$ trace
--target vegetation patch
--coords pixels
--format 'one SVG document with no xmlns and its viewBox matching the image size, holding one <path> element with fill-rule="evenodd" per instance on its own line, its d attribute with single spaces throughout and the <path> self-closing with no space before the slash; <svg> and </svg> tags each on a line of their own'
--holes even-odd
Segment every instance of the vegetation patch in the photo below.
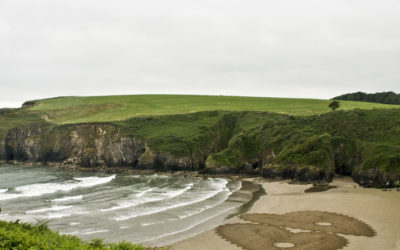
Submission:
<svg viewBox="0 0 400 250">
<path fill-rule="evenodd" d="M 26 249 L 56 249 L 99 250 L 142 250 L 146 249 L 144 246 L 131 244 L 127 242 L 115 243 L 104 243 L 99 239 L 95 239 L 90 242 L 84 242 L 75 236 L 61 235 L 48 229 L 45 223 L 38 223 L 37 225 L 33 225 L 25 223 L 0 221 L 0 249 L 12 249 L 19 250 Z"/>
<path fill-rule="evenodd" d="M 359 101 L 364 102 L 380 103 L 389 104 L 395 104 L 400 105 L 400 95 L 390 91 L 391 92 L 381 92 L 370 94 L 369 94 L 362 92 L 358 92 L 346 94 L 332 98 L 335 100 Z"/>
</svg>

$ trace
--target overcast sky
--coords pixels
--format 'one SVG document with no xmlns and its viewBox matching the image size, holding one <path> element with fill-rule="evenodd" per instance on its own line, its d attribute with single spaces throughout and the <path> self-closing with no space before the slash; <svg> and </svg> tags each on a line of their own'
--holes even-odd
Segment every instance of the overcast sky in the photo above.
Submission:
<svg viewBox="0 0 400 250">
<path fill-rule="evenodd" d="M 367 92 L 390 91 L 400 92 L 400 0 L 202 0 L 198 1 L 186 0 L 78 0 L 0 0 L 0 107 L 19 106 L 26 100 L 67 95 L 98 95 L 163 93 L 292 97 L 325 99 L 348 92 L 363 91 Z"/>
</svg>

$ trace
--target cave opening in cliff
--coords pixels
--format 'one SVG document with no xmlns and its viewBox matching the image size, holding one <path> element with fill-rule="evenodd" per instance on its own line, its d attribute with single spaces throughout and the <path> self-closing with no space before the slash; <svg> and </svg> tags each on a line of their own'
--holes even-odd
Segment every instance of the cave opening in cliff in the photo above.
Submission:
<svg viewBox="0 0 400 250">
<path fill-rule="evenodd" d="M 335 157 L 335 162 L 334 160 L 335 168 L 335 173 L 339 175 L 347 176 L 351 176 L 353 171 L 353 167 L 351 163 L 350 165 L 349 162 L 348 162 L 341 157 Z"/>
<path fill-rule="evenodd" d="M 340 150 L 336 150 L 335 154 L 334 155 L 334 160 L 335 174 L 346 176 L 352 176 L 353 171 L 353 167 L 361 162 L 361 158 L 359 155 L 355 154 L 346 154 L 342 147 Z"/>
<path fill-rule="evenodd" d="M 7 161 L 11 161 L 14 160 L 14 154 L 10 152 L 7 152 L 6 150 L 6 159 Z"/>
<path fill-rule="evenodd" d="M 347 176 L 351 176 L 352 174 L 352 168 L 343 164 L 339 165 L 335 165 L 335 173 L 341 175 Z"/>
</svg>

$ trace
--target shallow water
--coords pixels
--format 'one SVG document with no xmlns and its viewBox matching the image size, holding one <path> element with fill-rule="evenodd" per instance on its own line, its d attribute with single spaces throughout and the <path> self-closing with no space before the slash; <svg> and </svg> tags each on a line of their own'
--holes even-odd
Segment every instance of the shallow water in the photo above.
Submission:
<svg viewBox="0 0 400 250">
<path fill-rule="evenodd" d="M 11 165 L 0 165 L 0 206 L 3 210 L 0 214 L 0 219 L 11 221 L 18 220 L 34 223 L 41 220 L 49 220 L 49 227 L 64 234 L 76 235 L 82 239 L 101 238 L 111 242 L 124 240 L 136 243 L 139 242 L 148 245 L 163 245 L 182 239 L 211 228 L 223 222 L 224 218 L 239 211 L 239 207 L 251 200 L 252 193 L 242 189 L 241 181 L 232 181 L 220 178 L 211 178 L 153 175 L 136 175 L 123 173 L 113 174 L 101 172 L 77 171 L 57 169 L 46 167 L 27 167 Z"/>
</svg>

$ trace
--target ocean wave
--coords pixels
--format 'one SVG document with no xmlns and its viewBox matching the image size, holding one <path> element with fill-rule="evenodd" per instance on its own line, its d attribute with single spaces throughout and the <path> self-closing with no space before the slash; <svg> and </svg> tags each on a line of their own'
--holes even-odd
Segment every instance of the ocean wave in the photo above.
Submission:
<svg viewBox="0 0 400 250">
<path fill-rule="evenodd" d="M 179 219 L 183 219 L 194 215 L 199 214 L 207 210 L 217 206 L 223 203 L 228 199 L 230 195 L 237 191 L 241 189 L 243 183 L 239 182 L 238 186 L 226 193 L 226 194 L 223 199 L 212 205 L 208 205 L 203 208 L 196 210 L 192 210 L 187 213 L 184 215 L 179 216 Z"/>
<path fill-rule="evenodd" d="M 82 199 L 82 195 L 77 195 L 79 196 L 68 196 L 61 198 L 50 200 L 53 202 L 64 202 L 72 200 L 80 200 Z"/>
<path fill-rule="evenodd" d="M 197 222 L 191 225 L 190 226 L 180 230 L 167 233 L 163 234 L 147 240 L 146 242 L 154 241 L 154 240 L 177 234 L 180 233 L 182 233 L 194 228 L 199 225 L 214 218 L 223 214 L 231 210 L 237 208 L 235 207 L 231 207 L 229 208 L 224 210 L 216 214 L 212 214 L 214 215 L 203 220 Z"/>
<path fill-rule="evenodd" d="M 4 193 L 8 191 L 8 189 L 0 189 L 0 193 Z"/>
<path fill-rule="evenodd" d="M 78 211 L 69 211 L 65 213 L 49 213 L 42 217 L 45 219 L 57 219 L 74 215 L 80 215 L 87 214 L 90 212 L 84 211 L 76 210 Z"/>
<path fill-rule="evenodd" d="M 166 194 L 167 198 L 173 198 L 179 196 L 193 188 L 194 184 L 195 183 L 190 183 L 186 185 L 185 188 L 177 190 L 172 190 L 167 192 Z"/>
<path fill-rule="evenodd" d="M 225 180 L 219 183 L 218 187 L 219 188 L 209 192 L 205 195 L 199 197 L 186 202 L 176 203 L 174 203 L 171 205 L 160 207 L 153 209 L 147 208 L 145 211 L 137 213 L 125 215 L 114 217 L 114 220 L 118 221 L 131 219 L 134 218 L 161 212 L 176 208 L 185 206 L 197 203 L 211 198 L 219 193 L 224 192 L 229 192 L 229 189 L 226 188 L 226 184 L 229 182 Z"/>
<path fill-rule="evenodd" d="M 146 226 L 164 223 L 184 219 L 191 216 L 199 214 L 207 210 L 215 207 L 223 203 L 228 199 L 231 194 L 241 189 L 242 188 L 242 184 L 240 181 L 237 186 L 225 194 L 223 198 L 215 203 L 207 205 L 199 209 L 195 209 L 187 211 L 181 211 L 181 213 L 185 213 L 183 215 L 179 215 L 178 218 L 179 219 L 169 219 L 167 220 L 148 223 L 143 223 L 140 225 L 145 226 Z"/>
<path fill-rule="evenodd" d="M 84 232 L 82 232 L 79 234 L 85 235 L 89 235 L 98 233 L 109 232 L 109 230 L 103 229 L 99 230 L 88 230 Z"/>
<path fill-rule="evenodd" d="M 100 210 L 100 211 L 105 212 L 112 211 L 129 208 L 132 207 L 151 202 L 161 201 L 167 199 L 173 198 L 181 195 L 191 189 L 195 185 L 192 183 L 188 183 L 184 188 L 176 190 L 169 190 L 171 189 L 166 190 L 162 189 L 160 190 L 155 188 L 151 188 L 140 193 L 135 196 L 136 197 L 142 197 L 144 194 L 149 193 L 154 190 L 158 192 L 152 195 L 155 195 L 151 197 L 145 197 L 140 200 L 129 200 L 121 201 L 117 203 L 118 205 L 109 208 L 101 209 Z"/>
<path fill-rule="evenodd" d="M 152 191 L 153 190 L 155 189 L 153 188 L 149 188 L 151 189 L 147 189 L 137 194 L 136 193 L 136 197 L 141 197 L 145 194 Z"/>
<path fill-rule="evenodd" d="M 89 235 L 98 233 L 109 232 L 109 230 L 105 229 L 96 230 L 92 229 L 86 229 L 88 230 L 78 231 L 74 231 L 69 233 L 65 233 L 63 234 L 70 235 Z"/>
<path fill-rule="evenodd" d="M 131 198 L 131 200 L 126 200 L 118 202 L 117 203 L 118 205 L 113 206 L 109 208 L 100 209 L 101 212 L 115 211 L 116 210 L 124 209 L 136 206 L 144 203 L 162 200 L 162 198 L 160 197 L 145 197 L 140 200 L 134 200 L 134 198 Z"/>
<path fill-rule="evenodd" d="M 67 209 L 72 207 L 72 205 L 68 206 L 54 206 L 46 208 L 44 208 L 33 210 L 26 211 L 27 215 L 29 213 L 39 213 L 53 211 L 58 211 Z"/>
<path fill-rule="evenodd" d="M 6 200 L 18 198 L 40 196 L 45 194 L 49 194 L 61 191 L 67 192 L 77 188 L 86 188 L 104 184 L 112 181 L 115 177 L 115 175 L 105 177 L 92 177 L 74 178 L 74 181 L 68 181 L 60 183 L 48 183 L 34 184 L 18 187 L 14 189 L 19 193 L 12 193 L 0 194 L 0 200 Z"/>
<path fill-rule="evenodd" d="M 65 213 L 49 213 L 46 217 L 46 219 L 59 219 L 59 218 L 71 216 L 73 214 L 68 213 L 64 214 Z"/>
</svg>

